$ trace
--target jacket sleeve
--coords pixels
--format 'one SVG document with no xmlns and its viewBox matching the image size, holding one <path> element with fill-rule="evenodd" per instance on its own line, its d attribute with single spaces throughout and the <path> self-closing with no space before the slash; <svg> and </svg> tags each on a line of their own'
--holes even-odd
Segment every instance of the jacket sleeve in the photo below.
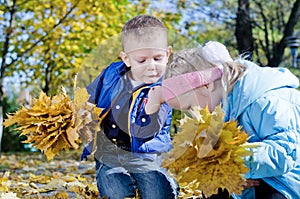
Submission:
<svg viewBox="0 0 300 199">
<path fill-rule="evenodd" d="M 103 73 L 102 73 L 96 77 L 94 81 L 89 84 L 86 88 L 88 93 L 89 93 L 90 96 L 88 101 L 91 103 L 96 104 L 96 95 L 97 89 L 99 82 L 100 80 L 100 82 L 103 81 Z"/>
<path fill-rule="evenodd" d="M 150 140 L 142 144 L 139 148 L 138 152 L 145 152 L 149 153 L 154 152 L 165 152 L 169 151 L 172 147 L 171 139 L 170 134 L 170 128 L 172 121 L 172 110 L 170 106 L 165 103 L 161 106 L 161 107 L 159 111 L 157 119 L 162 125 L 159 132 L 156 133 L 154 137 Z"/>
<path fill-rule="evenodd" d="M 259 146 L 255 148 L 250 148 L 253 152 L 252 156 L 247 157 L 246 164 L 250 170 L 245 176 L 247 178 L 262 178 L 282 175 L 290 171 L 299 163 L 300 139 L 300 133 L 296 130 L 299 129 L 299 108 L 286 99 L 283 99 L 277 96 L 267 96 L 260 99 L 250 105 L 246 110 L 239 120 L 245 131 L 253 135 L 254 140 L 250 138 L 249 142 L 254 142 Z"/>
<path fill-rule="evenodd" d="M 87 90 L 90 95 L 89 100 L 89 102 L 96 104 L 98 107 L 105 108 L 109 108 L 111 104 L 111 91 L 119 80 L 121 73 L 124 73 L 126 69 L 124 64 L 122 63 L 124 62 L 114 62 L 103 70 L 99 76 L 91 83 L 86 87 Z"/>
</svg>

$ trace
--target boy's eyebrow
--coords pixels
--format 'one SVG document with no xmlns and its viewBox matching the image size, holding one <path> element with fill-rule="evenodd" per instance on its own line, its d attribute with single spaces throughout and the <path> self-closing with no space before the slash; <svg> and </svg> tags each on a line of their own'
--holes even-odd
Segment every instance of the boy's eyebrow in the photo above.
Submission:
<svg viewBox="0 0 300 199">
<path fill-rule="evenodd" d="M 165 51 L 167 50 L 167 48 L 163 48 L 151 47 L 143 47 L 141 48 L 137 48 L 127 51 L 124 52 L 128 54 L 130 53 L 138 50 L 148 49 L 151 49 Z"/>
<path fill-rule="evenodd" d="M 160 54 L 155 54 L 151 55 L 151 57 L 163 57 L 164 55 L 164 53 L 158 53 Z M 144 55 L 140 54 L 142 55 L 135 55 L 135 57 L 138 57 L 145 58 L 149 57 L 149 55 Z"/>
<path fill-rule="evenodd" d="M 162 58 L 166 55 L 160 54 L 156 54 L 149 56 L 139 55 L 135 55 L 134 54 L 133 59 L 140 60 L 145 59 L 145 60 L 149 58 L 149 57 L 152 58 L 156 58 L 154 59 L 158 58 Z"/>
</svg>

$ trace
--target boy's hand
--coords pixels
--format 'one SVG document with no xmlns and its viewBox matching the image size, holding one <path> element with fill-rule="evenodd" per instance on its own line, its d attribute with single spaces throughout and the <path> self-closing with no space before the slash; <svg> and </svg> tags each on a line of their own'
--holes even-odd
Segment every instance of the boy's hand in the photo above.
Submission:
<svg viewBox="0 0 300 199">
<path fill-rule="evenodd" d="M 255 179 L 247 179 L 246 181 L 246 185 L 243 186 L 245 190 L 246 189 L 253 187 L 258 186 L 259 186 L 259 180 Z"/>
<path fill-rule="evenodd" d="M 163 102 L 164 104 L 164 99 L 162 95 L 162 87 L 160 86 L 155 86 L 150 89 L 148 95 L 148 102 L 145 107 L 145 110 L 147 114 L 152 114 L 156 112 L 160 109 L 160 106 Z"/>
</svg>

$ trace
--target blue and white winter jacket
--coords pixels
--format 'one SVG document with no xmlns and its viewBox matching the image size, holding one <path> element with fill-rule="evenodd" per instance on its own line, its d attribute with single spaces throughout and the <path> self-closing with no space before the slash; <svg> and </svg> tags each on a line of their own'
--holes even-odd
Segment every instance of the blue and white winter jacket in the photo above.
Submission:
<svg viewBox="0 0 300 199">
<path fill-rule="evenodd" d="M 135 153 L 143 153 L 146 157 L 148 152 L 151 160 L 151 154 L 157 154 L 169 151 L 172 147 L 171 138 L 169 132 L 172 119 L 172 108 L 166 103 L 162 104 L 159 111 L 156 113 L 149 115 L 145 113 L 145 106 L 148 100 L 148 92 L 151 87 L 161 84 L 161 80 L 153 84 L 146 84 L 133 88 L 128 77 L 128 69 L 123 62 L 115 62 L 106 68 L 87 88 L 90 95 L 91 95 L 89 101 L 98 105 L 96 106 L 104 109 L 100 115 L 105 116 L 102 122 L 101 126 L 109 140 L 116 140 L 123 143 L 128 143 L 131 151 Z M 85 149 L 82 158 L 86 156 L 88 150 Z"/>
<path fill-rule="evenodd" d="M 288 70 L 284 68 L 278 68 L 260 67 L 253 63 L 248 61 L 239 61 L 244 65 L 248 67 L 248 71 L 241 80 L 237 82 L 232 91 L 229 93 L 228 98 L 223 100 L 223 109 L 225 113 L 225 121 L 236 120 L 250 136 L 249 142 L 258 144 L 258 148 L 250 149 L 255 153 L 246 160 L 246 165 L 250 170 L 245 176 L 246 178 L 261 179 L 280 192 L 288 199 L 300 199 L 300 92 L 296 89 L 299 85 L 298 79 Z M 241 196 L 233 196 L 236 198 L 251 199 L 255 199 L 253 187 L 244 191 Z"/>
</svg>

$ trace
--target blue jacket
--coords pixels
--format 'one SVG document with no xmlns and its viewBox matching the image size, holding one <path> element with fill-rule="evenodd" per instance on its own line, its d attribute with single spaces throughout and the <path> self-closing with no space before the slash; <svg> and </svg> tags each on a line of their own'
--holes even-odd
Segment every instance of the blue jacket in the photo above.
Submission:
<svg viewBox="0 0 300 199">
<path fill-rule="evenodd" d="M 284 68 L 278 68 L 260 67 L 253 63 L 248 61 L 239 61 L 244 65 L 248 67 L 248 71 L 241 80 L 237 82 L 233 89 L 229 94 L 227 99 L 223 99 L 223 109 L 225 113 L 225 121 L 236 120 L 250 136 L 249 142 L 258 144 L 258 148 L 250 149 L 255 153 L 246 159 L 246 165 L 250 170 L 245 176 L 246 178 L 261 179 L 290 199 L 300 198 L 300 92 L 296 89 L 299 85 L 298 79 L 288 70 Z M 255 198 L 253 195 L 253 189 L 246 189 L 241 196 L 234 195 L 235 198 Z"/>
<path fill-rule="evenodd" d="M 129 142 L 130 146 L 132 152 L 141 153 L 160 153 L 169 151 L 172 148 L 171 139 L 169 132 L 172 119 L 172 108 L 166 103 L 162 104 L 160 109 L 158 112 L 151 115 L 147 115 L 144 109 L 148 99 L 148 92 L 151 87 L 161 84 L 161 80 L 153 84 L 146 84 L 133 88 L 127 75 L 128 69 L 123 62 L 115 62 L 106 68 L 87 88 L 90 95 L 89 101 L 97 104 L 97 107 L 104 108 L 104 110 L 101 115 L 105 117 L 101 126 L 108 138 L 120 140 L 124 142 Z M 87 155 L 85 150 L 82 159 Z"/>
</svg>

